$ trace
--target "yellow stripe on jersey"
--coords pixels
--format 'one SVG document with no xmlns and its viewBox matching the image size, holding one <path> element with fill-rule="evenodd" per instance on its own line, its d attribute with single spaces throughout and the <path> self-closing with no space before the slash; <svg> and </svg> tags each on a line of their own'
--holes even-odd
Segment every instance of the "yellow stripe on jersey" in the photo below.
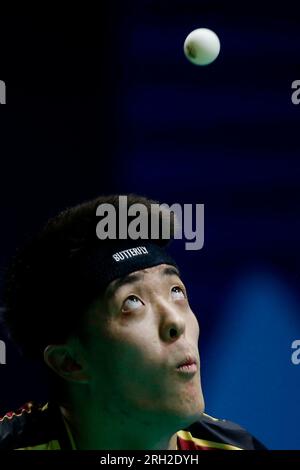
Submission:
<svg viewBox="0 0 300 470">
<path fill-rule="evenodd" d="M 187 441 L 191 441 L 195 443 L 197 445 L 204 447 L 214 448 L 226 450 L 243 450 L 241 448 L 227 444 L 219 443 L 211 441 L 204 440 L 193 437 L 190 432 L 186 431 L 180 431 L 176 433 L 179 437 Z"/>
<path fill-rule="evenodd" d="M 70 441 L 72 451 L 73 450 L 77 450 L 76 447 L 74 439 L 69 425 L 66 419 L 62 413 L 62 415 L 63 421 L 67 431 L 68 436 Z"/>
<path fill-rule="evenodd" d="M 61 448 L 58 441 L 57 440 L 53 440 L 46 443 L 37 445 L 36 446 L 20 448 L 14 449 L 17 450 L 34 450 L 32 451 L 41 450 L 61 450 Z"/>
<path fill-rule="evenodd" d="M 211 419 L 216 422 L 220 421 L 224 421 L 224 420 L 213 417 L 212 416 L 205 413 L 202 413 L 202 415 Z"/>
<path fill-rule="evenodd" d="M 23 415 L 25 413 L 29 414 L 32 410 L 33 404 L 30 402 L 27 407 L 28 408 L 22 408 L 19 413 L 14 412 L 10 413 L 8 413 L 2 417 L 0 417 L 0 423 L 4 421 L 5 419 L 10 420 L 14 418 L 15 417 L 19 417 Z"/>
</svg>

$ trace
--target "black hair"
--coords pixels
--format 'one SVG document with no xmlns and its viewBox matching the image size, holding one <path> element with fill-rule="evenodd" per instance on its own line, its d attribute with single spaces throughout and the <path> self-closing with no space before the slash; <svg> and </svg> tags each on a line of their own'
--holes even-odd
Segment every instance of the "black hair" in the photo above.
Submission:
<svg viewBox="0 0 300 470">
<path fill-rule="evenodd" d="M 80 332 L 84 318 L 84 313 L 90 305 L 101 293 L 82 281 L 81 263 L 77 261 L 89 255 L 96 246 L 105 250 L 110 241 L 99 240 L 96 235 L 96 227 L 97 221 L 96 210 L 99 204 L 110 203 L 118 210 L 119 196 L 114 195 L 100 197 L 76 206 L 67 209 L 48 221 L 40 233 L 36 236 L 20 250 L 16 254 L 7 273 L 4 293 L 5 311 L 5 320 L 11 333 L 12 338 L 17 342 L 25 354 L 34 357 L 41 357 L 45 347 L 49 344 L 58 344 L 66 341 L 69 335 Z M 149 215 L 150 205 L 158 202 L 131 193 L 127 198 L 128 207 L 136 203 L 142 203 L 147 207 Z M 160 239 L 153 241 L 159 245 L 166 245 L 169 240 Z M 171 230 L 175 229 L 172 224 Z"/>
</svg>

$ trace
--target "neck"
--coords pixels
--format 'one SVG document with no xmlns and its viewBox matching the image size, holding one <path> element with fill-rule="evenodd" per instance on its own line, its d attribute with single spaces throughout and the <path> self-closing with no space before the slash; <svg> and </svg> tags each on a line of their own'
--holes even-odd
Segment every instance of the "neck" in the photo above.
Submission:
<svg viewBox="0 0 300 470">
<path fill-rule="evenodd" d="M 88 406 L 78 403 L 65 407 L 60 407 L 63 415 L 69 426 L 77 449 L 82 450 L 177 450 L 177 437 L 176 430 L 180 430 L 180 425 L 171 422 L 164 417 L 144 412 L 140 413 L 129 409 L 125 409 L 124 406 L 114 406 L 110 404 L 100 409 L 93 407 L 87 400 Z M 169 421 L 167 426 L 166 421 Z"/>
</svg>

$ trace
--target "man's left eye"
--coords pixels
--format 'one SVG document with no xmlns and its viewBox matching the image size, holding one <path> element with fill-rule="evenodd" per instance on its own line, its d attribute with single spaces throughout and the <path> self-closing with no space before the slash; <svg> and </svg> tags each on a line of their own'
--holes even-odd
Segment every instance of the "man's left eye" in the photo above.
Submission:
<svg viewBox="0 0 300 470">
<path fill-rule="evenodd" d="M 177 300 L 178 299 L 183 299 L 185 298 L 185 294 L 182 288 L 178 286 L 174 286 L 173 288 L 172 286 L 171 292 L 173 299 Z"/>
</svg>

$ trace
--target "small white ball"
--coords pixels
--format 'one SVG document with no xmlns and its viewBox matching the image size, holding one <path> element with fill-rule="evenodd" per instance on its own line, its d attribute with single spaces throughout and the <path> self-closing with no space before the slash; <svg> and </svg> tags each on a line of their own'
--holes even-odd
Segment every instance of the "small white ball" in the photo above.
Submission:
<svg viewBox="0 0 300 470">
<path fill-rule="evenodd" d="M 212 30 L 205 28 L 201 28 L 194 30 L 189 34 L 185 40 L 184 45 L 184 52 L 187 58 L 191 62 L 196 65 L 207 65 L 211 63 L 216 59 L 219 54 L 220 50 L 220 42 L 218 37 Z"/>
</svg>

